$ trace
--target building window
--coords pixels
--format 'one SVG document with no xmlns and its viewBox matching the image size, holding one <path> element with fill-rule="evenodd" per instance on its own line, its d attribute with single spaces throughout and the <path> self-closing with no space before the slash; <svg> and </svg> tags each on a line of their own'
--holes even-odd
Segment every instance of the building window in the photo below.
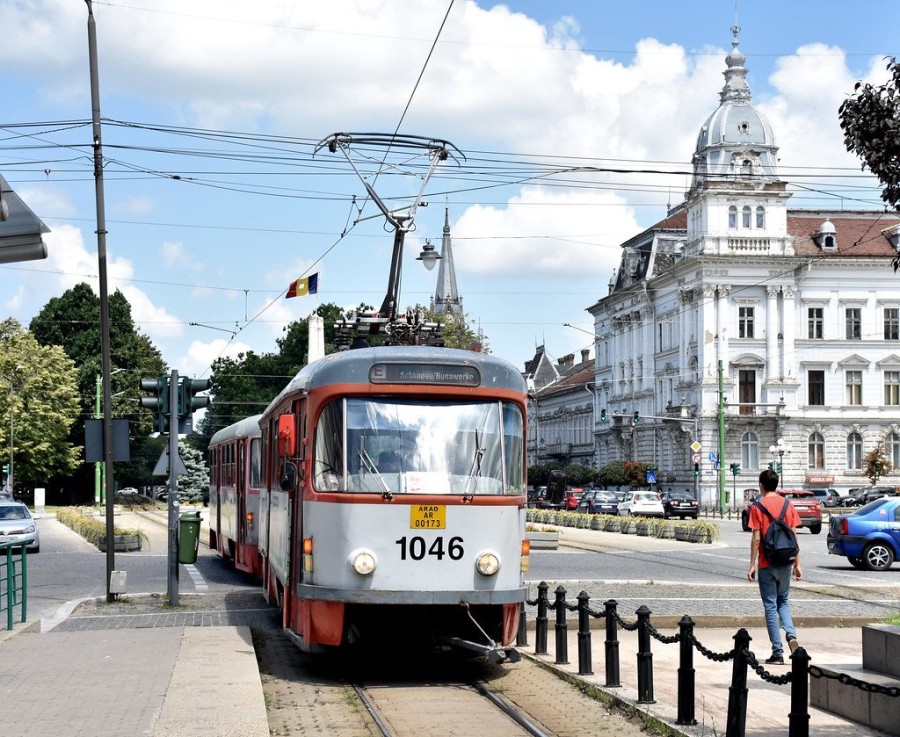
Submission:
<svg viewBox="0 0 900 737">
<path fill-rule="evenodd" d="M 885 308 L 884 313 L 884 340 L 900 340 L 900 308 Z"/>
<path fill-rule="evenodd" d="M 808 467 L 811 469 L 825 469 L 825 447 L 824 436 L 817 432 L 810 435 L 808 441 Z"/>
<path fill-rule="evenodd" d="M 900 467 L 900 434 L 891 431 L 886 438 L 886 450 L 890 461 L 893 467 L 896 468 Z"/>
<path fill-rule="evenodd" d="M 744 206 L 742 209 L 742 227 L 745 229 L 751 229 L 751 208 L 748 206 Z"/>
<path fill-rule="evenodd" d="M 754 338 L 754 307 L 749 307 L 739 306 L 738 325 L 738 338 Z"/>
<path fill-rule="evenodd" d="M 733 205 L 728 208 L 728 229 L 737 229 L 737 207 Z"/>
<path fill-rule="evenodd" d="M 854 370 L 848 370 L 845 375 L 846 385 L 846 404 L 856 406 L 862 405 L 862 371 Z"/>
<path fill-rule="evenodd" d="M 900 371 L 884 371 L 884 404 L 894 406 L 900 405 Z"/>
<path fill-rule="evenodd" d="M 756 229 L 765 229 L 765 208 L 759 205 L 756 209 Z"/>
<path fill-rule="evenodd" d="M 847 470 L 861 470 L 862 466 L 863 440 L 861 435 L 856 432 L 848 434 L 847 443 Z"/>
<path fill-rule="evenodd" d="M 756 394 L 756 374 L 755 370 L 739 370 L 738 375 L 738 386 L 740 409 L 740 414 L 745 415 L 755 414 Z"/>
<path fill-rule="evenodd" d="M 822 370 L 810 370 L 807 372 L 808 382 L 808 404 L 811 406 L 821 406 L 825 405 L 825 399 L 824 395 L 825 385 L 825 372 Z"/>
<path fill-rule="evenodd" d="M 812 307 L 808 309 L 808 338 L 812 340 L 820 340 L 824 338 L 824 309 L 820 307 Z"/>
<path fill-rule="evenodd" d="M 846 339 L 851 340 L 861 340 L 861 308 L 853 308 L 846 308 L 845 316 L 846 318 Z"/>
<path fill-rule="evenodd" d="M 741 442 L 741 463 L 743 468 L 748 469 L 757 469 L 759 466 L 759 443 L 758 436 L 750 431 L 742 435 Z"/>
</svg>

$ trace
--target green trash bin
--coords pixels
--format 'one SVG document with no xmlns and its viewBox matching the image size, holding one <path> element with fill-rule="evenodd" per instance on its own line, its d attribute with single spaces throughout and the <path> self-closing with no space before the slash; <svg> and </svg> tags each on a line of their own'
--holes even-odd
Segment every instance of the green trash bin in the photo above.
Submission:
<svg viewBox="0 0 900 737">
<path fill-rule="evenodd" d="M 192 564 L 196 562 L 198 553 L 199 543 L 201 516 L 199 511 L 181 513 L 179 519 L 178 562 L 182 564 Z"/>
</svg>

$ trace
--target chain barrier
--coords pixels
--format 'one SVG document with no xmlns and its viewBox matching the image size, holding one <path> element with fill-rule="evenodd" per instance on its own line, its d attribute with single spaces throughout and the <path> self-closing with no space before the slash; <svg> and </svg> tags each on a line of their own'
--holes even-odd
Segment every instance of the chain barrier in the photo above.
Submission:
<svg viewBox="0 0 900 737">
<path fill-rule="evenodd" d="M 809 674 L 813 678 L 821 678 L 835 680 L 845 685 L 849 685 L 859 689 L 865 692 L 877 694 L 895 698 L 900 697 L 900 687 L 886 687 L 860 680 L 853 677 L 847 674 L 831 674 L 824 672 L 819 666 L 810 666 L 808 670 Z"/>
<path fill-rule="evenodd" d="M 616 621 L 624 630 L 629 631 L 634 631 L 638 629 L 639 624 L 638 620 L 630 624 L 624 621 L 618 613 L 617 611 L 613 611 L 613 616 Z"/>
<path fill-rule="evenodd" d="M 659 632 L 648 622 L 647 627 L 651 636 L 664 644 L 672 644 L 680 642 L 681 638 L 680 634 L 676 634 L 671 636 L 664 635 Z"/>
<path fill-rule="evenodd" d="M 776 676 L 769 672 L 758 662 L 754 653 L 749 650 L 744 650 L 743 655 L 746 659 L 749 667 L 764 681 L 777 685 L 785 685 L 792 682 L 792 672 L 785 673 L 784 675 Z"/>
<path fill-rule="evenodd" d="M 735 655 L 735 651 L 733 649 L 725 653 L 717 653 L 705 647 L 695 636 L 691 635 L 690 640 L 696 650 L 709 659 L 718 662 L 726 662 L 733 659 Z"/>
</svg>

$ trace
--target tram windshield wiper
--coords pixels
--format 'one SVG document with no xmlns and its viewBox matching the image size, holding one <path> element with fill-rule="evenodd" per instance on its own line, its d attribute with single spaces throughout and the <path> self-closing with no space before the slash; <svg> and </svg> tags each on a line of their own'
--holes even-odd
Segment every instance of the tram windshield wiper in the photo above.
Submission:
<svg viewBox="0 0 900 737">
<path fill-rule="evenodd" d="M 370 473 L 376 477 L 382 488 L 382 496 L 387 499 L 393 498 L 393 494 L 387 484 L 384 478 L 378 470 L 375 464 L 363 446 L 357 451 L 364 468 Z"/>
<path fill-rule="evenodd" d="M 477 485 L 476 477 L 480 476 L 481 464 L 485 451 L 481 445 L 478 430 L 474 430 L 475 438 L 475 452 L 463 495 L 463 502 L 474 497 L 474 490 L 470 495 L 469 490 L 474 484 Z"/>
</svg>

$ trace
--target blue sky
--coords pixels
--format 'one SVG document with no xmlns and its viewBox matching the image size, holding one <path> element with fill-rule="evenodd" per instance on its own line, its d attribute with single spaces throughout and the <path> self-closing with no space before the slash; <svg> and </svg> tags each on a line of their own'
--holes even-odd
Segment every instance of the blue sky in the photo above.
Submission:
<svg viewBox="0 0 900 737">
<path fill-rule="evenodd" d="M 697 131 L 717 105 L 736 6 L 727 0 L 599 2 L 530 0 L 501 4 L 455 0 L 429 62 L 425 63 L 451 0 L 345 0 L 247 3 L 228 0 L 120 0 L 94 3 L 98 34 L 110 287 L 126 293 L 140 327 L 181 374 L 203 376 L 217 356 L 272 351 L 288 322 L 306 316 L 321 302 L 379 305 L 385 293 L 392 237 L 358 179 L 340 154 L 312 153 L 312 145 L 335 131 L 395 131 L 450 140 L 467 160 L 440 166 L 430 183 L 404 258 L 401 304 L 427 303 L 436 281 L 415 259 L 425 239 L 440 242 L 445 207 L 449 210 L 458 282 L 466 310 L 484 331 L 493 352 L 521 367 L 542 343 L 555 358 L 591 345 L 588 307 L 605 294 L 623 241 L 656 221 L 683 198 Z M 48 260 L 0 266 L 1 312 L 27 323 L 47 301 L 82 280 L 96 286 L 97 269 L 85 2 L 81 0 L 0 0 L 0 64 L 5 73 L 0 109 L 0 173 L 50 228 Z M 843 148 L 836 110 L 857 79 L 884 80 L 884 57 L 895 53 L 900 3 L 874 0 L 851 8 L 832 0 L 746 0 L 738 4 L 741 51 L 746 55 L 753 101 L 774 126 L 793 206 L 857 209 L 880 208 L 877 189 Z M 372 187 L 394 204 L 418 192 L 421 161 L 391 154 Z M 319 295 L 284 301 L 283 292 L 298 275 L 319 273 Z M 359 161 L 366 174 L 379 170 L 379 158 Z"/>
</svg>

